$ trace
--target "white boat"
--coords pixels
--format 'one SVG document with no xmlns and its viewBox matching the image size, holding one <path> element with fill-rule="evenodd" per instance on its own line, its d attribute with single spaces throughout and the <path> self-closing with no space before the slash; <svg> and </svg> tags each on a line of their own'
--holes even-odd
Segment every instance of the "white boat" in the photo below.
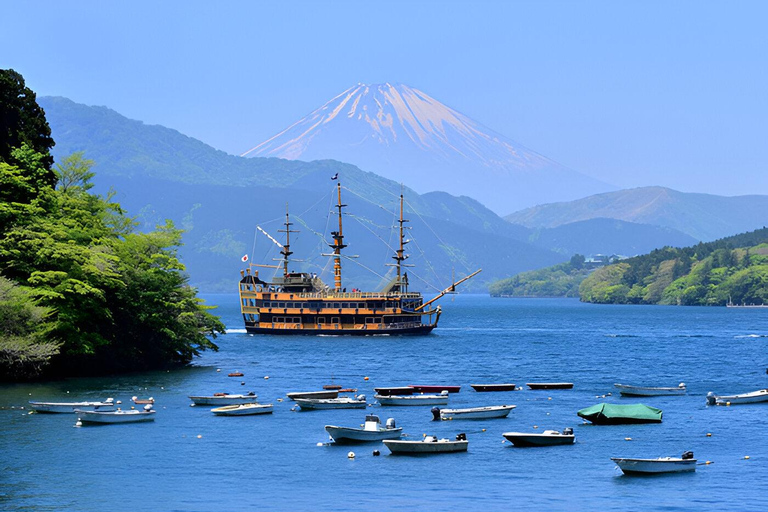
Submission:
<svg viewBox="0 0 768 512">
<path fill-rule="evenodd" d="M 154 421 L 155 412 L 150 405 L 146 405 L 144 410 L 134 410 L 136 409 L 124 410 L 119 409 L 112 411 L 96 411 L 78 410 L 74 411 L 78 414 L 78 423 L 108 424 L 144 422 L 149 421 Z"/>
<path fill-rule="evenodd" d="M 235 405 L 250 403 L 256 403 L 259 396 L 253 393 L 243 394 L 230 394 L 222 393 L 209 396 L 188 396 L 196 405 L 212 405 L 216 406 Z"/>
<path fill-rule="evenodd" d="M 443 439 L 439 439 L 434 436 L 425 436 L 423 440 L 416 441 L 406 440 L 384 440 L 383 442 L 391 452 L 393 454 L 422 454 L 441 453 L 466 452 L 468 447 L 468 442 L 464 433 L 457 435 L 455 440 Z"/>
<path fill-rule="evenodd" d="M 426 394 L 416 395 L 392 395 L 388 396 L 375 394 L 374 398 L 383 406 L 412 406 L 435 405 L 447 405 L 449 397 L 449 391 L 443 391 L 438 395 L 430 395 Z"/>
<path fill-rule="evenodd" d="M 624 474 L 629 475 L 642 475 L 668 473 L 691 472 L 696 471 L 697 460 L 693 458 L 693 452 L 685 452 L 682 457 L 665 457 L 653 459 L 629 458 L 620 458 L 612 457 L 611 460 L 614 461 Z"/>
<path fill-rule="evenodd" d="M 289 399 L 293 400 L 300 399 L 333 399 L 337 398 L 339 394 L 339 390 L 322 390 L 324 391 L 301 392 L 295 392 L 287 393 L 286 395 Z"/>
<path fill-rule="evenodd" d="M 635 386 L 616 383 L 614 385 L 619 391 L 622 396 L 665 396 L 686 395 L 686 386 L 684 383 L 680 383 L 677 387 L 653 387 Z"/>
<path fill-rule="evenodd" d="M 72 413 L 76 410 L 113 410 L 114 401 L 111 397 L 102 402 L 38 402 L 30 401 L 29 404 L 34 411 L 41 413 Z"/>
<path fill-rule="evenodd" d="M 752 392 L 733 395 L 716 395 L 710 391 L 707 395 L 707 405 L 732 405 L 768 402 L 768 389 L 762 389 Z"/>
<path fill-rule="evenodd" d="M 529 447 L 548 446 L 574 444 L 575 436 L 572 428 L 565 428 L 562 432 L 553 430 L 546 430 L 541 433 L 532 433 L 512 432 L 502 433 L 503 437 L 511 442 L 514 446 L 521 447 Z"/>
<path fill-rule="evenodd" d="M 491 406 L 467 408 L 455 409 L 440 409 L 436 407 L 432 409 L 434 420 L 447 420 L 470 419 L 482 419 L 503 418 L 507 417 L 512 409 L 517 407 L 514 405 L 502 405 L 498 406 Z"/>
<path fill-rule="evenodd" d="M 273 411 L 273 404 L 265 404 L 249 403 L 247 404 L 230 405 L 212 409 L 211 412 L 220 416 L 240 416 L 264 414 L 271 414 Z"/>
<path fill-rule="evenodd" d="M 381 441 L 387 439 L 399 439 L 402 432 L 402 427 L 396 427 L 393 417 L 388 419 L 385 427 L 381 427 L 380 420 L 377 415 L 367 415 L 364 422 L 363 428 L 352 428 L 329 425 L 325 426 L 325 429 L 333 440 L 338 444 L 347 443 L 372 442 Z"/>
<path fill-rule="evenodd" d="M 329 399 L 313 399 L 299 398 L 295 399 L 296 404 L 303 410 L 306 409 L 335 409 L 366 408 L 367 406 L 365 395 L 360 395 L 353 398 L 345 397 Z"/>
</svg>

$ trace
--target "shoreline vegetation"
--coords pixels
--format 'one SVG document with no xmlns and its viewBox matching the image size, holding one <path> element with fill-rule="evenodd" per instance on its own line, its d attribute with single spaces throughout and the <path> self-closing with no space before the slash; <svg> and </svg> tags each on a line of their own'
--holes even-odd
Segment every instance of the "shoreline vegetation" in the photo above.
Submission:
<svg viewBox="0 0 768 512">
<path fill-rule="evenodd" d="M 0 381 L 94 375 L 164 368 L 188 364 L 201 350 L 218 349 L 212 340 L 226 329 L 197 296 L 197 291 L 189 286 L 185 268 L 177 257 L 182 232 L 169 221 L 148 233 L 135 232 L 135 223 L 114 200 L 112 192 L 105 197 L 91 193 L 94 162 L 76 152 L 55 165 L 49 150 L 55 145 L 43 110 L 37 105 L 35 93 L 26 87 L 22 76 L 13 70 L 0 70 L 0 265 Z"/>
<path fill-rule="evenodd" d="M 711 305 L 722 306 L 729 304 L 768 304 L 768 227 L 758 230 L 684 248 L 663 247 L 648 254 L 625 259 L 613 264 L 590 270 L 580 267 L 578 254 L 569 262 L 535 271 L 527 272 L 490 284 L 491 296 L 579 297 L 582 302 L 606 304 Z"/>
</svg>

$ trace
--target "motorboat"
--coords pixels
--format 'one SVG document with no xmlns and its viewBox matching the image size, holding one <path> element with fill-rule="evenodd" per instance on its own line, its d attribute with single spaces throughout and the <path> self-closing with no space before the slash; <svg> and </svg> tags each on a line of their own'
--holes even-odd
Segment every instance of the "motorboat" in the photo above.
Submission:
<svg viewBox="0 0 768 512">
<path fill-rule="evenodd" d="M 449 392 L 445 390 L 438 395 L 423 394 L 417 395 L 393 395 L 389 396 L 379 395 L 375 395 L 375 399 L 383 406 L 412 406 L 435 405 L 447 405 L 449 397 Z"/>
<path fill-rule="evenodd" d="M 34 411 L 41 413 L 72 413 L 78 410 L 113 410 L 114 402 L 113 398 L 108 398 L 104 401 L 61 402 L 42 402 L 30 401 L 29 404 Z"/>
<path fill-rule="evenodd" d="M 250 403 L 256 403 L 259 396 L 252 392 L 245 394 L 238 394 L 216 393 L 214 395 L 206 396 L 189 396 L 195 405 L 200 405 L 207 406 L 212 405 L 216 406 L 235 405 Z"/>
<path fill-rule="evenodd" d="M 231 405 L 211 409 L 211 412 L 216 415 L 223 416 L 240 416 L 264 414 L 271 414 L 273 411 L 273 404 L 268 404 L 249 403 L 245 404 Z"/>
<path fill-rule="evenodd" d="M 635 386 L 616 383 L 614 387 L 618 389 L 621 395 L 626 396 L 669 396 L 686 395 L 686 387 L 685 383 L 681 383 L 676 387 L 653 387 Z"/>
<path fill-rule="evenodd" d="M 468 442 L 464 433 L 457 434 L 455 441 L 445 438 L 440 440 L 435 436 L 426 436 L 421 440 L 416 441 L 396 439 L 397 440 L 384 440 L 383 442 L 391 452 L 393 454 L 409 454 L 413 455 L 420 454 L 466 452 L 468 447 Z"/>
<path fill-rule="evenodd" d="M 513 383 L 500 383 L 498 384 L 469 384 L 473 389 L 478 392 L 494 392 L 513 391 L 516 389 L 516 385 Z"/>
<path fill-rule="evenodd" d="M 732 395 L 716 395 L 710 391 L 707 395 L 707 405 L 733 405 L 768 402 L 768 388 L 759 390 L 747 393 Z"/>
<path fill-rule="evenodd" d="M 366 396 L 361 394 L 352 398 L 346 397 L 327 399 L 297 398 L 294 400 L 299 407 L 303 410 L 322 409 L 350 409 L 365 408 L 367 407 Z"/>
<path fill-rule="evenodd" d="M 416 391 L 413 387 L 407 386 L 403 386 L 401 387 L 375 387 L 374 389 L 377 395 L 387 396 L 396 395 L 413 395 Z"/>
<path fill-rule="evenodd" d="M 581 417 L 597 425 L 635 424 L 644 423 L 661 423 L 663 414 L 662 410 L 641 404 L 621 405 L 602 403 L 578 411 L 577 414 Z"/>
<path fill-rule="evenodd" d="M 299 392 L 295 392 L 287 393 L 287 397 L 292 400 L 301 399 L 333 399 L 337 398 L 339 394 L 339 390 L 321 390 L 323 391 Z"/>
<path fill-rule="evenodd" d="M 131 399 L 133 403 L 137 405 L 141 405 L 154 404 L 155 401 L 153 397 L 150 397 L 146 399 L 139 399 L 137 396 L 133 396 Z"/>
<path fill-rule="evenodd" d="M 415 390 L 415 391 L 423 393 L 440 393 L 443 391 L 447 391 L 450 393 L 459 393 L 461 386 L 439 385 L 407 385 Z"/>
<path fill-rule="evenodd" d="M 455 409 L 441 409 L 434 407 L 431 411 L 435 420 L 484 419 L 503 418 L 507 417 L 512 409 L 516 408 L 516 405 L 501 405 L 497 406 L 491 406 L 467 408 Z"/>
<path fill-rule="evenodd" d="M 543 382 L 539 383 L 526 383 L 530 390 L 540 390 L 563 389 L 572 389 L 574 385 L 573 383 L 563 382 Z"/>
<path fill-rule="evenodd" d="M 541 433 L 508 432 L 502 434 L 504 438 L 508 440 L 516 447 L 533 447 L 574 444 L 575 436 L 572 428 L 565 428 L 562 432 L 554 430 L 546 430 Z"/>
<path fill-rule="evenodd" d="M 647 475 L 667 473 L 692 472 L 696 470 L 697 461 L 693 456 L 693 452 L 687 451 L 680 457 L 664 457 L 652 459 L 634 458 L 624 458 L 612 457 L 611 460 L 615 462 L 625 475 Z"/>
<path fill-rule="evenodd" d="M 333 440 L 338 444 L 349 443 L 375 442 L 387 439 L 400 439 L 403 428 L 397 427 L 393 418 L 388 419 L 385 427 L 381 426 L 379 417 L 375 415 L 367 415 L 364 424 L 362 428 L 355 428 L 326 425 L 325 429 Z"/>
<path fill-rule="evenodd" d="M 78 423 L 107 424 L 130 423 L 154 421 L 155 413 L 151 405 L 145 405 L 144 410 L 138 410 L 134 409 L 126 410 L 119 409 L 111 411 L 101 411 L 79 410 L 74 411 L 78 416 Z"/>
</svg>

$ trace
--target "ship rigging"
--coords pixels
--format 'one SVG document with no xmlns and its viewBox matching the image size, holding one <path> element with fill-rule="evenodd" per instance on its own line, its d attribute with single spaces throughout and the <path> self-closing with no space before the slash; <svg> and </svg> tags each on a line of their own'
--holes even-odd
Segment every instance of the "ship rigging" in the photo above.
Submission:
<svg viewBox="0 0 768 512">
<path fill-rule="evenodd" d="M 285 243 L 280 243 L 259 227 L 258 229 L 280 247 L 281 265 L 268 265 L 250 264 L 241 274 L 239 286 L 240 304 L 246 330 L 249 334 L 290 334 L 375 335 L 426 334 L 436 328 L 442 311 L 440 306 L 429 307 L 445 294 L 454 292 L 457 285 L 478 274 L 480 269 L 453 283 L 429 301 L 424 302 L 421 293 L 408 290 L 408 275 L 402 268 L 410 266 L 403 262 L 408 258 L 404 246 L 409 242 L 405 238 L 404 199 L 402 191 L 399 198 L 398 245 L 391 266 L 395 267 L 395 277 L 379 292 L 346 291 L 342 284 L 342 250 L 348 246 L 344 242 L 342 212 L 347 205 L 342 203 L 341 184 L 337 183 L 335 212 L 338 217 L 338 231 L 331 231 L 333 242 L 328 244 L 334 252 L 324 255 L 333 258 L 334 287 L 327 286 L 315 273 L 289 271 L 289 258 L 293 253 L 290 248 L 293 224 L 287 211 L 284 224 Z M 254 267 L 282 268 L 282 276 L 276 276 L 269 281 L 262 280 Z"/>
</svg>

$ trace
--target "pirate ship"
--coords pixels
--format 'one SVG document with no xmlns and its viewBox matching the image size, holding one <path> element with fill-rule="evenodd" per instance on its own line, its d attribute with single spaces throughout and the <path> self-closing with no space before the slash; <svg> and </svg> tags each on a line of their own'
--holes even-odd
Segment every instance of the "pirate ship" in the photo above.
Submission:
<svg viewBox="0 0 768 512">
<path fill-rule="evenodd" d="M 347 246 L 344 242 L 342 218 L 341 184 L 337 183 L 337 197 L 338 231 L 331 231 L 333 243 L 328 244 L 334 252 L 327 255 L 333 258 L 334 286 L 328 286 L 314 273 L 289 271 L 289 257 L 294 253 L 290 250 L 292 229 L 289 215 L 287 212 L 284 225 L 285 242 L 281 244 L 282 266 L 251 264 L 241 272 L 239 287 L 240 305 L 247 332 L 251 334 L 358 335 L 386 335 L 427 334 L 437 327 L 442 307 L 432 305 L 445 294 L 454 292 L 456 286 L 479 273 L 481 269 L 453 283 L 425 303 L 421 293 L 409 290 L 407 273 L 403 271 L 407 257 L 404 247 L 407 242 L 404 238 L 405 225 L 408 221 L 403 218 L 403 196 L 401 192 L 399 207 L 399 244 L 394 256 L 395 277 L 379 292 L 346 291 L 342 284 L 342 250 Z M 262 280 L 256 267 L 281 268 L 284 272 L 268 281 Z"/>
</svg>

